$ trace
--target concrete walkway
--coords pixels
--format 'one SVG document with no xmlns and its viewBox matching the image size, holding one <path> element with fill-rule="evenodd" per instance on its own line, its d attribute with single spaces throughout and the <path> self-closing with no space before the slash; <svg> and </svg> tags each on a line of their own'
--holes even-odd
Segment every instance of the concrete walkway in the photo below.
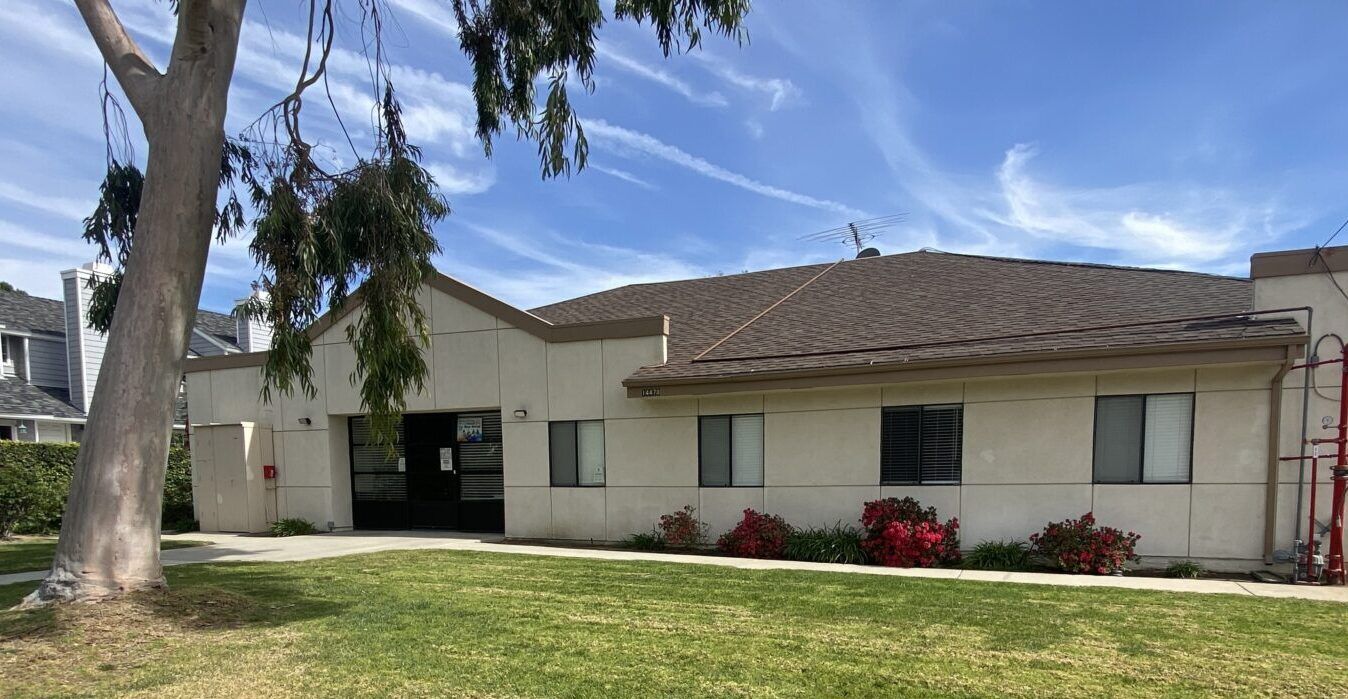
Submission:
<svg viewBox="0 0 1348 699">
<path fill-rule="evenodd" d="M 283 538 L 239 535 L 192 533 L 164 538 L 209 541 L 211 546 L 168 550 L 161 553 L 164 566 L 216 562 L 283 562 L 342 556 L 390 550 L 440 549 L 610 560 L 700 564 L 759 570 L 778 569 L 894 576 L 1085 587 L 1100 587 L 1306 599 L 1348 603 L 1348 587 L 1319 587 L 1213 580 L 1188 580 L 1136 577 L 1084 576 L 1042 573 L 980 571 L 952 569 L 913 569 L 734 558 L 727 557 L 505 543 L 501 537 L 437 532 L 369 532 L 361 531 Z M 0 585 L 40 580 L 46 571 L 0 575 Z"/>
</svg>

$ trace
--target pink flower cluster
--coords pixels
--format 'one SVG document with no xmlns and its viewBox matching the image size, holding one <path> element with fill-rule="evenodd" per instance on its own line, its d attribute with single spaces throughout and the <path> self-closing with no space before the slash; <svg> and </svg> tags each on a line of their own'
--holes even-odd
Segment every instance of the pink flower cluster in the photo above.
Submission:
<svg viewBox="0 0 1348 699">
<path fill-rule="evenodd" d="M 779 559 L 784 557 L 784 550 L 792 528 L 780 516 L 764 514 L 750 508 L 744 510 L 742 520 L 731 530 L 722 535 L 717 542 L 718 549 L 727 554 L 740 557 L 768 559 Z"/>
<path fill-rule="evenodd" d="M 923 508 L 918 501 L 910 497 L 900 498 L 888 498 L 865 503 L 861 522 L 867 532 L 861 544 L 871 561 L 891 567 L 930 567 L 941 564 L 957 562 L 960 558 L 958 539 L 958 518 L 941 523 L 935 509 L 931 507 Z"/>
<path fill-rule="evenodd" d="M 686 505 L 682 509 L 669 514 L 662 515 L 659 520 L 659 528 L 667 545 L 676 548 L 692 548 L 703 544 L 706 537 L 706 525 L 697 519 L 695 515 L 695 508 Z"/>
<path fill-rule="evenodd" d="M 1109 527 L 1097 526 L 1093 513 L 1088 512 L 1079 519 L 1070 519 L 1056 523 L 1051 523 L 1040 533 L 1031 535 L 1030 540 L 1033 551 L 1066 572 L 1088 574 L 1107 575 L 1121 570 L 1126 562 L 1138 558 L 1134 552 L 1141 535 Z"/>
</svg>

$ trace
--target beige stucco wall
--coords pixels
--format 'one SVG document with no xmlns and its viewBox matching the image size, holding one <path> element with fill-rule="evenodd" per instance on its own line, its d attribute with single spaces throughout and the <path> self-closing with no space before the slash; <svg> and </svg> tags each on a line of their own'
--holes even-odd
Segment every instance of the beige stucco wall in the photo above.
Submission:
<svg viewBox="0 0 1348 699">
<path fill-rule="evenodd" d="M 1262 556 L 1269 392 L 1274 364 L 1209 367 L 922 383 L 876 387 L 712 396 L 696 398 L 698 414 L 765 412 L 765 486 L 761 488 L 700 488 L 695 492 L 671 481 L 667 486 L 699 509 L 714 537 L 734 525 L 745 506 L 771 512 L 803 527 L 856 522 L 866 499 L 910 496 L 937 508 L 942 517 L 959 517 L 966 547 L 984 540 L 1025 539 L 1048 522 L 1094 511 L 1101 522 L 1142 533 L 1141 555 L 1159 558 L 1202 558 L 1215 565 L 1247 566 Z M 1096 485 L 1092 483 L 1094 401 L 1096 396 L 1164 392 L 1195 392 L 1193 484 Z M 949 486 L 879 486 L 880 406 L 964 403 L 963 483 Z M 620 515 L 607 528 L 610 540 L 652 526 L 658 516 L 680 504 L 637 489 L 607 487 L 605 512 Z M 643 423 L 640 434 L 653 440 L 650 481 L 685 472 L 696 482 L 696 453 L 670 454 L 665 446 L 677 421 Z"/>
<path fill-rule="evenodd" d="M 427 388 L 407 400 L 411 412 L 501 408 L 503 423 L 508 532 L 514 536 L 606 539 L 633 524 L 669 510 L 667 503 L 697 498 L 696 446 L 697 402 L 673 400 L 654 404 L 628 400 L 619 382 L 636 368 L 665 360 L 664 337 L 549 343 L 428 286 L 421 293 L 431 326 Z M 277 472 L 277 506 L 279 517 L 304 517 L 321 526 L 352 527 L 347 417 L 360 413 L 359 391 L 348 381 L 356 361 L 345 330 L 358 316 L 359 310 L 336 323 L 315 340 L 314 367 L 316 395 L 275 396 L 269 405 L 259 400 L 260 372 L 255 367 L 188 373 L 189 420 L 195 425 L 257 421 L 273 426 Z M 606 420 L 607 489 L 551 488 L 549 484 L 548 420 Z"/>
<path fill-rule="evenodd" d="M 649 399 L 628 398 L 620 380 L 639 367 L 664 361 L 663 337 L 549 343 L 429 287 L 424 293 L 432 328 L 427 389 L 409 400 L 409 409 L 444 411 L 501 407 L 504 434 L 506 534 L 512 537 L 613 540 L 652 528 L 660 515 L 687 505 L 695 506 L 715 537 L 732 526 L 746 507 L 772 512 L 801 527 L 855 522 L 866 499 L 910 495 L 961 521 L 964 545 L 997 539 L 1024 539 L 1050 521 L 1095 511 L 1102 522 L 1142 532 L 1143 555 L 1252 561 L 1262 556 L 1269 381 L 1277 367 L 1270 364 L 934 382 L 850 388 Z M 258 369 L 232 369 L 188 374 L 189 410 L 193 424 L 256 421 L 274 426 L 278 516 L 298 516 L 340 528 L 352 527 L 346 417 L 359 412 L 359 395 L 348 381 L 354 359 L 341 321 L 318 338 L 315 347 L 316 397 L 279 398 L 270 406 L 258 401 Z M 1092 485 L 1093 399 L 1099 395 L 1195 391 L 1193 485 Z M 880 411 L 884 405 L 964 404 L 963 484 L 948 486 L 880 486 L 879 481 Z M 762 412 L 765 417 L 765 486 L 750 488 L 699 488 L 697 468 L 697 416 Z M 596 488 L 549 487 L 548 420 L 605 420 L 607 486 Z M 1295 502 L 1295 471 L 1284 467 L 1278 502 Z M 1291 531 L 1290 516 L 1282 505 L 1278 531 Z"/>
<path fill-rule="evenodd" d="M 1342 375 L 1337 364 L 1315 368 L 1308 377 L 1305 369 L 1288 372 L 1284 382 L 1279 440 L 1282 455 L 1298 455 L 1304 425 L 1306 438 L 1329 438 L 1335 436 L 1334 431 L 1321 429 L 1321 421 L 1326 418 L 1336 425 L 1339 412 L 1339 385 Z M 1309 306 L 1313 308 L 1312 342 L 1331 333 L 1348 339 L 1348 303 L 1336 285 L 1348 289 L 1348 272 L 1329 273 L 1317 273 L 1255 279 L 1255 308 L 1267 309 Z M 1278 472 L 1278 519 L 1276 529 L 1276 546 L 1280 549 L 1290 549 L 1292 538 L 1306 538 L 1308 512 L 1303 509 L 1302 518 L 1296 518 L 1298 500 L 1304 509 L 1310 506 L 1309 465 L 1303 474 L 1297 462 L 1282 462 Z M 1322 524 L 1329 523 L 1330 487 L 1330 458 L 1324 458 L 1317 475 L 1316 518 Z M 1335 359 L 1341 347 L 1332 337 L 1321 342 L 1319 347 L 1320 359 Z M 1286 313 L 1305 324 L 1307 315 L 1303 312 Z M 1332 455 L 1333 448 L 1326 444 L 1322 449 L 1326 457 Z M 1302 391 L 1308 378 L 1311 384 L 1311 391 Z M 1303 393 L 1307 399 L 1303 411 Z M 1299 490 L 1297 483 L 1305 480 Z"/>
</svg>

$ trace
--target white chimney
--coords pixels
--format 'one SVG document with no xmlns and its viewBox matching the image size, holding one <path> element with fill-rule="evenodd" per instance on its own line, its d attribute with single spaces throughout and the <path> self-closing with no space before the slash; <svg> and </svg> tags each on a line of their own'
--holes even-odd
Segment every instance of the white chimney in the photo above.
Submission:
<svg viewBox="0 0 1348 699">
<path fill-rule="evenodd" d="M 106 343 L 104 334 L 88 328 L 88 313 L 93 290 L 89 288 L 90 278 L 104 279 L 114 271 L 109 265 L 95 262 L 83 264 L 79 269 L 70 269 L 61 272 L 64 305 L 64 319 L 70 396 L 72 403 L 87 413 L 91 404 Z"/>
<path fill-rule="evenodd" d="M 268 294 L 254 284 L 250 296 L 236 301 L 234 312 L 236 327 L 237 344 L 245 352 L 255 352 L 270 350 L 273 334 L 271 325 L 261 319 L 246 316 L 242 311 L 242 306 L 250 300 L 255 299 L 266 302 Z"/>
</svg>

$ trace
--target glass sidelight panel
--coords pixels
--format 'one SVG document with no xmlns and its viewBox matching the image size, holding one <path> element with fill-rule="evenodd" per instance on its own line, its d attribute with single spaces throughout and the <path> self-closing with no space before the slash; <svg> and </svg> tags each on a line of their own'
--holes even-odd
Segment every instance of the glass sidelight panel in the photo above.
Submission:
<svg viewBox="0 0 1348 699">
<path fill-rule="evenodd" d="M 375 501 L 398 501 L 406 499 L 405 446 L 403 442 L 403 426 L 400 420 L 397 426 L 397 441 L 391 453 L 387 445 L 375 444 L 368 417 L 358 416 L 350 419 L 351 451 L 353 482 L 353 499 Z"/>
<path fill-rule="evenodd" d="M 602 486 L 605 482 L 605 456 L 604 425 L 603 421 L 583 421 L 577 423 L 578 483 L 583 486 Z"/>
</svg>

